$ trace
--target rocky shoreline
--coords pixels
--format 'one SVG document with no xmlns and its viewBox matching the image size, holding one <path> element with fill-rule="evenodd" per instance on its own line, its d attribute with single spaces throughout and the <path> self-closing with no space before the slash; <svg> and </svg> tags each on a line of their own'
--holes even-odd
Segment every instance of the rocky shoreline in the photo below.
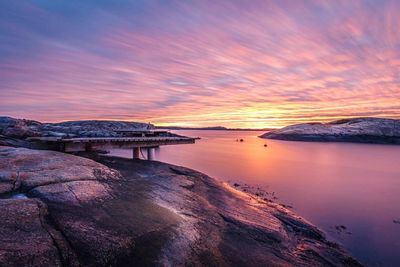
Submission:
<svg viewBox="0 0 400 267">
<path fill-rule="evenodd" d="M 0 116 L 0 219 L 2 223 L 0 230 L 0 266 L 198 266 L 351 266 L 361 265 L 337 245 L 326 240 L 323 233 L 314 226 L 277 203 L 247 194 L 196 171 L 159 162 L 126 159 L 106 156 L 94 153 L 82 153 L 74 155 L 48 150 L 26 139 L 33 136 L 79 137 L 84 136 L 113 136 L 117 134 L 116 129 L 139 128 L 148 124 L 101 121 L 82 121 L 51 124 Z"/>
<path fill-rule="evenodd" d="M 163 265 L 176 266 L 188 265 L 205 266 L 263 266 L 267 265 L 282 266 L 360 266 L 358 262 L 350 257 L 337 245 L 326 240 L 321 231 L 279 204 L 258 199 L 193 170 L 158 162 L 126 159 L 88 154 L 77 156 L 51 151 L 1 146 L 0 151 L 0 219 L 2 223 L 0 230 L 0 266 L 153 266 Z"/>
<path fill-rule="evenodd" d="M 270 131 L 260 136 L 262 138 L 283 140 L 292 141 L 306 141 L 329 142 L 348 142 L 359 143 L 382 144 L 400 144 L 400 120 L 375 118 L 356 118 L 352 119 L 348 119 L 335 121 L 328 123 L 307 123 L 288 126 L 281 129 Z"/>
</svg>

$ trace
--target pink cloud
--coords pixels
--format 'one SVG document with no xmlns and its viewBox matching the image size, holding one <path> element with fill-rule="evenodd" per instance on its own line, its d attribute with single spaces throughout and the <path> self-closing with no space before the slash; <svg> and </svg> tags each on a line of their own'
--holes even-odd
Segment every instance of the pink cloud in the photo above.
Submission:
<svg viewBox="0 0 400 267">
<path fill-rule="evenodd" d="M 95 31 L 80 39 L 72 37 L 84 35 L 79 28 L 71 36 L 55 33 L 30 32 L 22 26 L 7 21 L 16 36 L 28 36 L 35 44 L 31 57 L 6 57 L 0 65 L 0 112 L 3 114 L 49 121 L 76 119 L 116 119 L 150 121 L 157 124 L 212 125 L 218 123 L 234 127 L 256 127 L 281 126 L 300 121 L 325 121 L 348 116 L 379 116 L 400 118 L 400 72 L 400 37 L 397 31 L 400 21 L 396 15 L 400 10 L 397 2 L 377 3 L 373 9 L 362 1 L 325 2 L 297 1 L 284 4 L 255 0 L 252 4 L 216 3 L 189 5 L 183 2 L 175 2 L 177 12 L 157 7 L 158 16 L 142 17 L 139 21 L 146 26 L 136 26 L 137 21 L 128 24 L 130 17 L 117 16 L 110 11 L 102 10 L 113 23 L 94 25 Z M 22 9 L 26 12 L 39 12 L 41 21 L 54 20 L 55 14 L 37 9 Z"/>
</svg>

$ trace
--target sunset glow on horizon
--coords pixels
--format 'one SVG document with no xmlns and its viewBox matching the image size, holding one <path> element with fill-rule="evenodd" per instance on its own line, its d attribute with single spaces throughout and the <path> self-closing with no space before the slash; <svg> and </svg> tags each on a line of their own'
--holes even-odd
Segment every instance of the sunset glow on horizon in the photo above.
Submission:
<svg viewBox="0 0 400 267">
<path fill-rule="evenodd" d="M 120 1 L 91 0 L 85 1 L 57 1 L 47 0 L 15 1 L 7 0 L 0 2 L 0 115 L 47 121 L 57 121 L 89 119 L 124 120 L 150 122 L 157 125 L 196 126 L 223 126 L 237 128 L 257 128 L 280 127 L 296 123 L 334 120 L 347 117 L 371 117 L 400 118 L 400 1 L 362 0 L 320 1 Z"/>
</svg>

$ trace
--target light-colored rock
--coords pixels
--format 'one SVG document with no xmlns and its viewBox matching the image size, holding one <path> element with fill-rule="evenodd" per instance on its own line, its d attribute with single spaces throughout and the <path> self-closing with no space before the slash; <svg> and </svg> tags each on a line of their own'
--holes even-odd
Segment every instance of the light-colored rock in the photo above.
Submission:
<svg viewBox="0 0 400 267">
<path fill-rule="evenodd" d="M 0 117 L 0 136 L 11 138 L 16 138 L 23 139 L 27 137 L 42 136 L 48 137 L 52 136 L 57 137 L 73 137 L 77 136 L 82 137 L 113 137 L 118 135 L 114 130 L 123 129 L 135 129 L 148 127 L 147 123 L 112 121 L 89 120 L 85 121 L 72 121 L 57 123 L 43 123 L 35 121 L 23 119 L 17 119 L 9 117 Z"/>
<path fill-rule="evenodd" d="M 25 191 L 36 186 L 82 180 L 116 179 L 117 173 L 100 164 L 88 159 L 67 154 L 63 154 L 53 151 L 42 151 L 23 148 L 0 147 L 0 183 L 11 185 L 14 191 L 21 187 Z"/>
<path fill-rule="evenodd" d="M 324 124 L 320 123 L 307 123 L 288 126 L 281 129 L 271 131 L 266 133 L 261 136 L 263 138 L 288 140 L 311 141 L 335 141 L 354 142 L 377 143 L 387 143 L 400 144 L 400 120 L 375 118 L 356 118 L 354 119 L 350 119 L 340 120 Z"/>
</svg>

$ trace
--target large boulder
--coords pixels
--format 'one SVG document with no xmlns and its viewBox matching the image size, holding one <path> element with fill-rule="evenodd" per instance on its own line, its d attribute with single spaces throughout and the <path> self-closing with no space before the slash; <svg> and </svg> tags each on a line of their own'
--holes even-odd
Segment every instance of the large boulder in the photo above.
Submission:
<svg viewBox="0 0 400 267">
<path fill-rule="evenodd" d="M 0 217 L 2 224 L 0 231 L 0 266 L 150 266 L 158 265 L 175 266 L 189 265 L 200 266 L 326 266 L 355 266 L 359 265 L 338 246 L 328 241 L 318 229 L 278 204 L 261 200 L 240 192 L 203 174 L 189 169 L 156 162 L 96 156 L 95 160 L 49 151 L 39 151 L 21 148 L 0 147 L 0 182 L 1 186 Z"/>
</svg>

